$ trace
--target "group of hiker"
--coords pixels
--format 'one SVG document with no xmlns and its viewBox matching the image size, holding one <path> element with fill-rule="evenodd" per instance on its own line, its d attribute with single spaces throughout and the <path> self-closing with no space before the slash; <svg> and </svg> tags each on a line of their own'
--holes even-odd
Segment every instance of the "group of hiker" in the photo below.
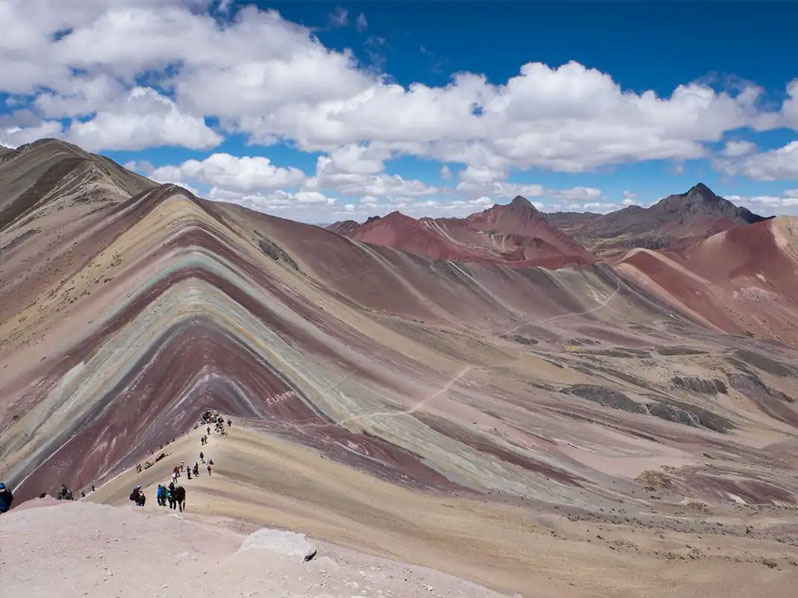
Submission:
<svg viewBox="0 0 798 598">
<path fill-rule="evenodd" d="M 199 462 L 195 462 L 193 466 L 187 464 L 182 460 L 171 472 L 171 481 L 168 485 L 158 484 L 156 492 L 156 499 L 159 506 L 168 506 L 172 509 L 178 509 L 181 513 L 186 507 L 186 490 L 177 480 L 185 473 L 189 481 L 200 476 Z M 207 411 L 202 415 L 201 424 L 207 424 L 214 423 L 217 433 L 224 434 L 225 419 L 215 412 Z M 146 497 L 140 485 L 132 490 L 129 499 L 142 508 L 146 502 Z M 212 475 L 214 464 L 213 459 L 208 458 L 207 463 L 204 451 L 200 451 L 199 456 L 200 462 L 206 465 L 208 476 Z M 210 432 L 210 425 L 207 425 L 206 433 L 200 438 L 201 446 L 207 445 Z M 143 468 L 140 463 L 135 470 L 140 473 L 144 469 L 151 467 L 154 463 L 147 461 Z M 167 455 L 161 453 L 155 461 L 159 461 Z M 232 421 L 228 418 L 227 423 L 228 427 L 232 425 Z"/>
<path fill-rule="evenodd" d="M 182 462 L 172 470 L 172 480 L 168 486 L 159 484 L 157 488 L 157 501 L 159 506 L 167 506 L 184 511 L 186 502 L 186 489 L 176 481 L 185 472 L 189 480 L 199 477 L 199 462 L 195 462 L 193 467 Z M 206 432 L 201 438 L 201 446 L 207 445 L 210 432 L 210 423 L 214 424 L 216 433 L 225 434 L 225 419 L 217 412 L 208 410 L 202 414 L 201 423 L 194 426 L 195 430 L 200 425 L 207 425 Z M 4 483 L 0 481 L 0 513 L 5 513 L 10 509 L 14 498 L 11 488 Z M 143 507 L 147 500 L 141 485 L 137 485 L 132 491 L 129 498 L 138 506 Z M 154 460 L 137 464 L 135 469 L 138 474 L 149 468 L 166 457 L 167 453 L 161 452 Z M 56 495 L 57 500 L 75 500 L 73 493 L 63 482 Z M 212 475 L 214 464 L 212 459 L 205 460 L 205 454 L 201 451 L 199 455 L 200 461 L 206 465 L 208 476 Z M 86 496 L 88 489 L 79 493 L 81 498 Z M 232 426 L 232 421 L 228 418 L 226 422 L 228 427 Z M 91 484 L 91 491 L 95 492 L 95 486 Z M 40 498 L 47 496 L 46 492 L 41 494 Z M 177 440 L 173 438 L 171 442 Z"/>
<path fill-rule="evenodd" d="M 181 512 L 185 509 L 186 497 L 186 491 L 184 487 L 178 483 L 178 479 L 185 472 L 189 480 L 192 479 L 192 472 L 195 479 L 199 477 L 199 463 L 197 462 L 192 466 L 187 466 L 183 460 L 172 471 L 172 481 L 167 485 L 160 484 L 157 486 L 156 497 L 159 506 L 168 506 L 173 509 L 178 508 Z M 131 491 L 130 500 L 135 502 L 139 506 L 144 506 L 146 498 L 140 485 Z M 208 476 L 212 475 L 213 459 L 208 459 L 207 466 Z M 203 452 L 200 452 L 200 460 L 205 464 L 205 456 Z"/>
<path fill-rule="evenodd" d="M 180 485 L 176 485 L 172 481 L 168 486 L 166 486 L 159 484 L 157 488 L 156 498 L 159 506 L 166 506 L 168 502 L 168 506 L 172 509 L 178 508 L 181 513 L 185 509 L 186 497 L 186 491 L 184 487 Z"/>
</svg>

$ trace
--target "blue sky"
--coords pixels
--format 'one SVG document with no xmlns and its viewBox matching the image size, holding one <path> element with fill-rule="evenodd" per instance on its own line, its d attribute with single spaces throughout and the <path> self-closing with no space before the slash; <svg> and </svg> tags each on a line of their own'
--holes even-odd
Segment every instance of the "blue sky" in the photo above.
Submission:
<svg viewBox="0 0 798 598">
<path fill-rule="evenodd" d="M 647 204 L 703 181 L 718 193 L 763 214 L 798 212 L 798 39 L 793 30 L 798 18 L 798 3 L 412 2 L 237 2 L 221 0 L 67 0 L 63 2 L 10 0 L 0 19 L 0 143 L 13 147 L 44 136 L 62 137 L 161 181 L 181 183 L 203 195 L 306 221 L 323 222 L 399 210 L 412 215 L 464 215 L 523 194 L 544 210 L 609 211 L 634 203 Z"/>
</svg>

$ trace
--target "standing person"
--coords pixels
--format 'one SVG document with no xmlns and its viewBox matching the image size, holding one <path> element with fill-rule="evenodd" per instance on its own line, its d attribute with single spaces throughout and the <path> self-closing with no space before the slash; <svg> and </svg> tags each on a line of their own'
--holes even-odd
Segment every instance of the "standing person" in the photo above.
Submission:
<svg viewBox="0 0 798 598">
<path fill-rule="evenodd" d="M 192 471 L 190 467 L 189 466 L 186 470 L 187 472 L 187 476 L 188 480 L 191 480 L 192 478 Z"/>
<path fill-rule="evenodd" d="M 135 487 L 131 493 L 129 498 L 138 506 L 143 507 L 145 503 L 146 498 L 140 485 Z"/>
<path fill-rule="evenodd" d="M 185 509 L 186 493 L 186 489 L 181 485 L 175 486 L 175 501 L 179 507 L 180 513 Z"/>
<path fill-rule="evenodd" d="M 7 487 L 4 483 L 0 482 L 0 513 L 4 513 L 9 510 L 13 501 L 13 494 L 10 488 Z"/>
<path fill-rule="evenodd" d="M 63 482 L 56 497 L 59 500 L 73 500 L 72 492 L 68 489 Z"/>
<path fill-rule="evenodd" d="M 232 420 L 229 418 L 228 417 L 227 423 L 228 427 L 231 427 L 232 425 Z"/>
<path fill-rule="evenodd" d="M 201 451 L 199 455 L 201 461 L 204 463 L 204 453 Z"/>
<path fill-rule="evenodd" d="M 193 469 L 194 476 L 197 478 L 199 477 L 199 470 L 198 463 L 195 462 Z"/>
<path fill-rule="evenodd" d="M 207 467 L 208 475 L 210 476 L 212 473 L 212 461 L 209 461 Z"/>
<path fill-rule="evenodd" d="M 210 434 L 210 428 L 211 427 L 207 426 L 207 434 Z"/>
<path fill-rule="evenodd" d="M 174 494 L 175 486 L 174 482 L 171 482 L 168 487 L 166 491 L 166 495 L 169 505 L 170 510 L 175 508 L 175 496 Z"/>
</svg>

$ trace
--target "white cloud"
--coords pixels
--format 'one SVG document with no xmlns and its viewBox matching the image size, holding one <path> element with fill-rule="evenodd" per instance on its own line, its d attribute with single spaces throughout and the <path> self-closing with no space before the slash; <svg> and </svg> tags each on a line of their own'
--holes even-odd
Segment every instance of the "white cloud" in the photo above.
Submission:
<svg viewBox="0 0 798 598">
<path fill-rule="evenodd" d="M 725 145 L 723 152 L 723 155 L 727 157 L 739 157 L 756 151 L 756 144 L 744 140 L 742 141 L 728 141 Z"/>
<path fill-rule="evenodd" d="M 793 141 L 780 148 L 764 152 L 747 155 L 737 159 L 721 159 L 715 161 L 715 167 L 730 175 L 744 175 L 756 180 L 766 181 L 781 180 L 798 180 L 798 141 Z"/>
<path fill-rule="evenodd" d="M 444 164 L 441 168 L 440 171 L 440 177 L 445 180 L 447 180 L 451 179 L 452 175 L 451 171 L 448 166 Z"/>
<path fill-rule="evenodd" d="M 317 192 L 308 192 L 302 191 L 293 193 L 282 190 L 278 190 L 262 193 L 244 193 L 215 188 L 213 188 L 208 195 L 208 199 L 232 203 L 263 212 L 291 212 L 286 216 L 293 217 L 306 221 L 318 222 L 317 216 L 323 217 L 328 214 L 338 200 Z"/>
<path fill-rule="evenodd" d="M 389 197 L 409 197 L 434 194 L 438 189 L 419 180 L 405 179 L 399 175 L 371 174 L 377 170 L 375 161 L 364 160 L 358 148 L 339 154 L 318 157 L 316 175 L 308 180 L 305 185 L 310 190 L 334 190 L 346 195 Z M 352 167 L 353 171 L 342 167 L 341 159 L 344 166 Z"/>
<path fill-rule="evenodd" d="M 736 204 L 744 206 L 756 213 L 766 216 L 785 214 L 798 216 L 798 189 L 784 190 L 781 195 L 775 195 L 744 196 L 734 195 L 726 196 L 726 199 Z"/>
<path fill-rule="evenodd" d="M 238 157 L 225 153 L 215 153 L 201 161 L 189 160 L 177 166 L 163 166 L 151 172 L 149 176 L 159 181 L 179 179 L 200 182 L 225 191 L 248 194 L 261 191 L 302 185 L 306 178 L 303 172 L 295 168 L 275 167 L 267 157 Z"/>
<path fill-rule="evenodd" d="M 359 63 L 351 52 L 328 49 L 310 29 L 254 5 L 239 6 L 231 19 L 218 19 L 208 12 L 209 0 L 62 0 L 55 11 L 50 0 L 6 0 L 0 3 L 0 22 L 9 23 L 0 39 L 0 89 L 36 112 L 37 122 L 0 125 L 0 139 L 14 145 L 44 134 L 59 135 L 91 149 L 138 149 L 162 144 L 209 149 L 221 141 L 220 133 L 242 133 L 253 143 L 290 142 L 301 150 L 325 152 L 329 160 L 306 185 L 308 191 L 339 190 L 347 194 L 400 197 L 434 194 L 436 190 L 422 182 L 384 173 L 385 160 L 406 154 L 458 165 L 458 189 L 468 200 L 484 196 L 545 195 L 553 192 L 540 186 L 505 182 L 510 172 L 536 168 L 580 173 L 609 165 L 656 159 L 680 161 L 711 156 L 706 144 L 720 142 L 728 132 L 746 127 L 761 131 L 785 126 L 798 131 L 798 79 L 790 82 L 783 105 L 768 112 L 758 107 L 762 89 L 750 83 L 734 93 L 718 92 L 698 82 L 680 84 L 668 96 L 623 89 L 609 74 L 572 62 L 555 67 L 539 63 L 522 64 L 517 75 L 496 84 L 474 73 L 456 73 L 447 85 L 395 84 L 389 77 Z M 748 141 L 728 142 L 717 164 L 726 171 L 764 179 L 795 178 L 795 156 L 789 150 L 754 154 Z M 573 191 L 581 202 L 603 203 L 600 193 Z M 341 26 L 351 24 L 346 9 L 338 8 L 332 20 Z M 353 25 L 360 30 L 367 28 L 366 15 L 358 14 Z M 219 119 L 215 131 L 206 124 L 206 118 Z M 53 118 L 68 119 L 64 127 Z"/>
<path fill-rule="evenodd" d="M 360 13 L 356 19 L 355 26 L 358 31 L 362 32 L 366 30 L 368 26 L 368 23 L 365 14 Z"/>
<path fill-rule="evenodd" d="M 61 132 L 61 124 L 55 121 L 40 121 L 39 123 L 22 127 L 12 124 L 5 126 L 0 125 L 0 145 L 12 148 L 35 141 L 42 138 L 59 136 Z"/>
<path fill-rule="evenodd" d="M 625 207 L 634 206 L 638 206 L 641 204 L 638 202 L 639 194 L 629 190 L 623 190 L 623 198 L 620 204 Z"/>
<path fill-rule="evenodd" d="M 218 144 L 224 139 L 208 127 L 203 118 L 182 113 L 173 101 L 151 88 L 133 87 L 123 100 L 109 104 L 88 121 L 74 120 L 64 133 L 66 139 L 90 151 L 97 151 L 102 149 L 133 150 L 157 146 L 182 146 L 197 149 L 206 149 Z"/>
</svg>

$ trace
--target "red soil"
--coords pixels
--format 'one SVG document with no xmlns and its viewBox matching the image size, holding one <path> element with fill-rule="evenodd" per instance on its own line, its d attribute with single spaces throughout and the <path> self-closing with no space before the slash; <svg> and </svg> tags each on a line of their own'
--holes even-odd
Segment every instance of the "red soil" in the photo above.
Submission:
<svg viewBox="0 0 798 598">
<path fill-rule="evenodd" d="M 596 258 L 575 241 L 548 223 L 545 217 L 524 198 L 518 197 L 508 205 L 498 205 L 466 218 L 423 218 L 419 220 L 394 212 L 383 218 L 371 218 L 361 225 L 348 221 L 337 223 L 327 228 L 362 242 L 391 247 L 424 256 L 434 260 L 448 260 L 462 262 L 482 262 L 509 265 L 514 267 L 541 266 L 553 269 L 569 265 L 594 263 Z"/>
</svg>

